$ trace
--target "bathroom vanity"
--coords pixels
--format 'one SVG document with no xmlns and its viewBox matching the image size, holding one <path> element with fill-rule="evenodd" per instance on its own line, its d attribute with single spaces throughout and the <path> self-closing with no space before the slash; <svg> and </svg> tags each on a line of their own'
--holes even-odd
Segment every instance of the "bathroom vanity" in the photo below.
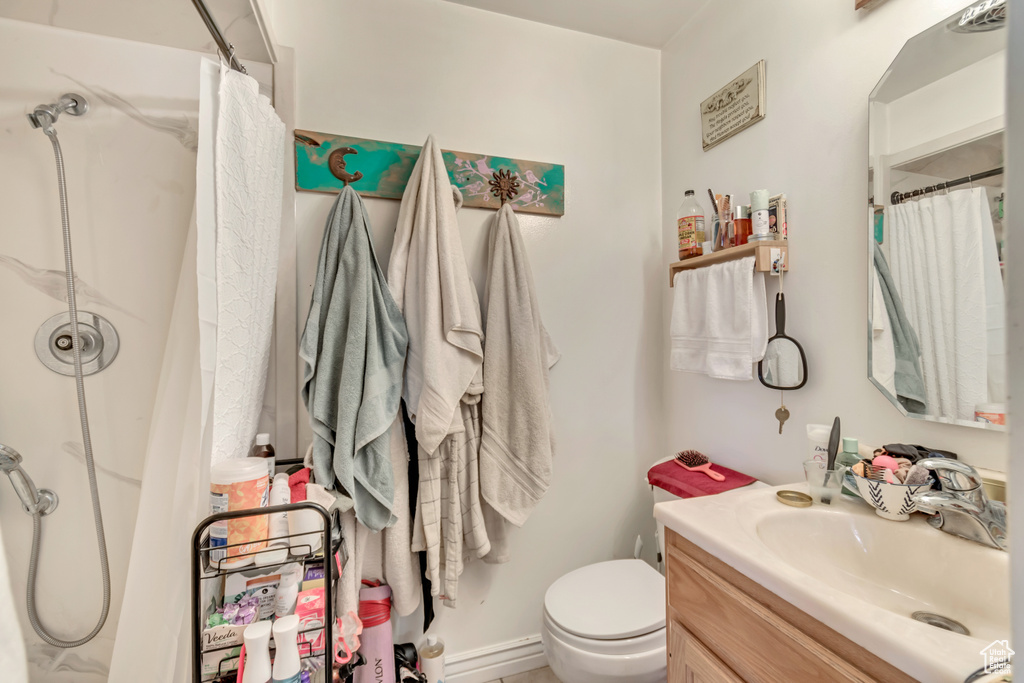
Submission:
<svg viewBox="0 0 1024 683">
<path fill-rule="evenodd" d="M 766 589 L 673 531 L 669 531 L 667 541 L 668 657 L 668 683 L 738 683 L 742 681 L 824 680 L 910 682 L 915 680 Z"/>
<path fill-rule="evenodd" d="M 691 683 L 795 681 L 862 681 L 959 683 L 985 663 L 980 653 L 989 643 L 1009 637 L 1008 584 L 1009 554 L 932 529 L 921 514 L 904 523 L 879 518 L 869 506 L 855 499 L 803 509 L 787 507 L 775 499 L 777 488 L 803 488 L 798 486 L 738 489 L 724 494 L 657 504 L 654 515 L 666 525 L 666 567 L 669 683 Z M 931 611 L 963 623 L 972 635 L 949 632 L 914 619 L 913 613 Z"/>
</svg>

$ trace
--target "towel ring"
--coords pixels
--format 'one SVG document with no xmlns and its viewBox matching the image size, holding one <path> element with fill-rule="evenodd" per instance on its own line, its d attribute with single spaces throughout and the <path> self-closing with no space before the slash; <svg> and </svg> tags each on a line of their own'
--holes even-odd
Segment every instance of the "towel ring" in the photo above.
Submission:
<svg viewBox="0 0 1024 683">
<path fill-rule="evenodd" d="M 328 161 L 328 167 L 332 175 L 339 179 L 346 187 L 351 183 L 359 180 L 364 176 L 360 171 L 353 174 L 346 171 L 346 163 L 345 156 L 349 154 L 358 154 L 357 150 L 350 147 L 340 147 L 329 154 Z"/>
</svg>

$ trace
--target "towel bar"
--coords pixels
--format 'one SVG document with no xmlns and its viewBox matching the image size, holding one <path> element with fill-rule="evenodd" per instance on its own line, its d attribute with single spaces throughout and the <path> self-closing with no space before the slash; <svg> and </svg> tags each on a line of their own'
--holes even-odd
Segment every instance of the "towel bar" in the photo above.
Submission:
<svg viewBox="0 0 1024 683">
<path fill-rule="evenodd" d="M 771 272 L 771 248 L 781 249 L 783 255 L 784 271 L 789 271 L 788 240 L 761 241 L 717 251 L 710 254 L 672 263 L 669 267 L 669 281 L 670 287 L 674 286 L 674 277 L 677 272 L 714 265 L 755 255 L 755 272 Z"/>
</svg>

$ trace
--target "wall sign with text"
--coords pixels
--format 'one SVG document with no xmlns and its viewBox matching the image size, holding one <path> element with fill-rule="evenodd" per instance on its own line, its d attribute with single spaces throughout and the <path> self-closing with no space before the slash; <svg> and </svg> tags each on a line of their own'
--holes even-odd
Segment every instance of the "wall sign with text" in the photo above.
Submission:
<svg viewBox="0 0 1024 683">
<path fill-rule="evenodd" d="M 704 152 L 765 117 L 765 61 L 762 60 L 701 103 L 700 108 L 702 131 L 702 144 Z"/>
</svg>

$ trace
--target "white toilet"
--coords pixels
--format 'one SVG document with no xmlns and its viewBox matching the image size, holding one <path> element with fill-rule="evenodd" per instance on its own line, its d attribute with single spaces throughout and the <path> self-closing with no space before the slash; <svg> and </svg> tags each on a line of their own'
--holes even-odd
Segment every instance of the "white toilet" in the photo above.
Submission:
<svg viewBox="0 0 1024 683">
<path fill-rule="evenodd" d="M 563 683 L 663 683 L 667 680 L 665 578 L 643 560 L 628 559 L 603 562 L 583 567 L 561 577 L 549 587 L 544 600 L 542 640 L 550 668 Z M 671 494 L 655 488 L 655 502 L 676 499 Z M 659 523 L 659 539 L 663 539 L 664 533 Z"/>
</svg>

